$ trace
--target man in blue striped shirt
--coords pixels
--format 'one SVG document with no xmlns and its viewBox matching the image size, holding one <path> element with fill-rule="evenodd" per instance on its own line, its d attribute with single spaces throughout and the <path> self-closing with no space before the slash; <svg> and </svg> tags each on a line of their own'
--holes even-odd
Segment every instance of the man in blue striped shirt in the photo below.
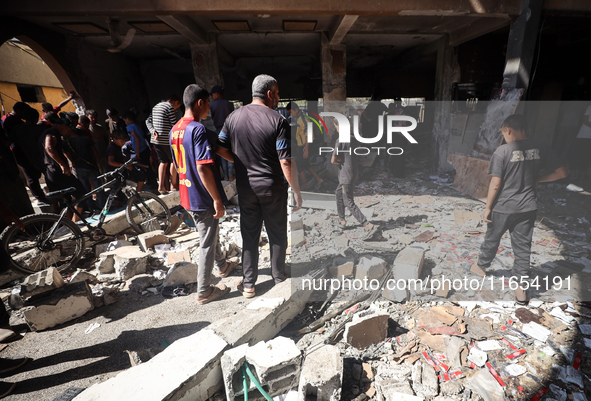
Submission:
<svg viewBox="0 0 591 401">
<path fill-rule="evenodd" d="M 230 160 L 233 155 L 241 217 L 240 226 L 243 243 L 243 282 L 238 288 L 246 298 L 255 296 L 255 286 L 258 276 L 258 245 L 263 221 L 269 238 L 272 273 L 275 284 L 286 280 L 285 261 L 287 242 L 287 187 L 285 180 L 291 185 L 295 193 L 297 205 L 295 211 L 301 207 L 302 202 L 297 175 L 297 169 L 291 155 L 291 131 L 287 120 L 275 111 L 279 100 L 279 90 L 277 82 L 272 76 L 260 75 L 254 79 L 252 86 L 253 102 L 231 113 L 227 118 L 218 139 L 219 145 L 218 153 L 224 157 L 224 151 Z"/>
</svg>

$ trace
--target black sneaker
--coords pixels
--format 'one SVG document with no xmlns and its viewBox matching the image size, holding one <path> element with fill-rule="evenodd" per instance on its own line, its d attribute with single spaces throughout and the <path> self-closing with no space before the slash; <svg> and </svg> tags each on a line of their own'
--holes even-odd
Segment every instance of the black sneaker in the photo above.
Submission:
<svg viewBox="0 0 591 401">
<path fill-rule="evenodd" d="M 11 394 L 16 386 L 16 384 L 14 383 L 0 381 L 0 399 L 5 397 Z"/>
<path fill-rule="evenodd" d="M 32 359 L 28 358 L 24 357 L 26 358 L 12 359 L 0 358 L 0 374 L 2 374 L 10 372 L 19 368 Z"/>
</svg>

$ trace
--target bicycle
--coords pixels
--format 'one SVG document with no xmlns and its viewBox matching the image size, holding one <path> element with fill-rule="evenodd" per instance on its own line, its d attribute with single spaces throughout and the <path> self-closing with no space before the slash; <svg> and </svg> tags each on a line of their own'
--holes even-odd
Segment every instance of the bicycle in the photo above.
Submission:
<svg viewBox="0 0 591 401">
<path fill-rule="evenodd" d="M 171 226 L 171 216 L 168 207 L 158 196 L 147 192 L 138 192 L 128 185 L 124 171 L 130 166 L 139 164 L 131 159 L 115 170 L 102 175 L 98 179 L 105 177 L 111 180 L 78 199 L 72 200 L 70 193 L 75 192 L 75 187 L 51 192 L 46 195 L 48 199 L 63 199 L 66 205 L 60 214 L 44 213 L 25 216 L 21 220 L 24 226 L 24 231 L 16 226 L 7 227 L 0 236 L 0 244 L 3 252 L 9 256 L 8 261 L 10 268 L 20 273 L 31 274 L 55 266 L 58 271 L 66 270 L 80 259 L 85 248 L 85 236 L 94 242 L 99 242 L 109 236 L 102 227 L 110 208 L 118 194 L 122 189 L 128 200 L 125 210 L 126 217 L 131 227 L 139 234 L 156 230 L 162 230 L 167 233 Z M 99 216 L 98 224 L 94 227 L 73 207 L 106 188 L 111 188 L 106 202 Z M 86 228 L 85 232 L 75 223 L 66 217 L 68 211 L 75 213 L 80 219 L 80 223 Z"/>
</svg>

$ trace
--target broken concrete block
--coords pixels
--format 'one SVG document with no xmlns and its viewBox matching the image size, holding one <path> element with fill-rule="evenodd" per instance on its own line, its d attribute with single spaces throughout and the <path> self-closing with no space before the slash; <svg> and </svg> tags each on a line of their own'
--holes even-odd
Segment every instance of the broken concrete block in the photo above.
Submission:
<svg viewBox="0 0 591 401">
<path fill-rule="evenodd" d="M 283 394 L 293 387 L 293 383 L 300 374 L 301 352 L 293 341 L 284 337 L 277 337 L 267 342 L 262 341 L 251 347 L 246 344 L 225 352 L 221 361 L 222 371 L 227 399 L 234 400 L 244 395 L 241 377 L 241 367 L 246 361 L 253 373 L 271 396 Z M 256 391 L 253 383 L 247 392 Z"/>
<path fill-rule="evenodd" d="M 177 262 L 169 271 L 163 283 L 163 287 L 183 285 L 189 284 L 197 282 L 198 269 L 198 265 L 193 263 L 187 262 Z"/>
<path fill-rule="evenodd" d="M 96 276 L 80 269 L 78 269 L 73 275 L 69 283 L 72 284 L 77 282 L 86 281 L 90 284 L 94 284 L 98 283 L 98 280 Z"/>
<path fill-rule="evenodd" d="M 269 389 L 268 393 L 272 396 L 282 394 L 292 388 L 292 384 L 300 374 L 301 352 L 297 347 L 293 340 L 279 336 L 267 342 L 259 342 L 249 349 L 247 353 L 247 361 L 253 365 L 260 380 L 265 383 Z"/>
<path fill-rule="evenodd" d="M 191 256 L 189 248 L 184 250 L 180 251 L 172 251 L 167 253 L 167 265 L 173 265 L 178 262 L 191 262 Z"/>
<path fill-rule="evenodd" d="M 411 373 L 411 368 L 406 365 L 392 365 L 382 364 L 378 366 L 375 378 L 376 398 L 381 401 L 396 401 L 406 396 L 413 397 L 414 393 L 408 380 Z"/>
<path fill-rule="evenodd" d="M 362 257 L 359 262 L 356 268 L 356 272 L 355 276 L 356 280 L 365 280 L 366 277 L 368 281 L 369 280 L 377 280 L 381 279 L 386 272 L 386 263 L 383 259 L 375 257 L 368 258 L 366 257 Z"/>
<path fill-rule="evenodd" d="M 160 230 L 156 230 L 138 235 L 138 242 L 141 248 L 144 252 L 148 252 L 154 245 L 161 244 L 165 244 L 169 243 L 168 238 L 164 235 L 164 231 Z"/>
<path fill-rule="evenodd" d="M 330 267 L 330 271 L 333 276 L 337 278 L 341 279 L 346 276 L 352 276 L 354 271 L 354 261 L 351 261 L 351 260 L 346 262 L 338 264 L 339 265 Z"/>
<path fill-rule="evenodd" d="M 44 292 L 64 286 L 65 282 L 58 270 L 54 266 L 26 277 L 21 285 L 21 290 L 20 294 L 24 299 Z"/>
<path fill-rule="evenodd" d="M 127 286 L 129 290 L 134 292 L 141 293 L 153 284 L 154 280 L 153 275 L 147 274 L 141 274 L 131 278 L 127 282 Z"/>
<path fill-rule="evenodd" d="M 347 248 L 349 244 L 349 240 L 345 235 L 341 235 L 334 238 L 334 246 L 337 248 Z"/>
<path fill-rule="evenodd" d="M 294 247 L 299 247 L 305 244 L 306 240 L 305 239 L 305 234 L 303 229 L 299 230 L 292 230 L 291 235 L 291 246 Z"/>
<path fill-rule="evenodd" d="M 363 349 L 371 345 L 376 344 L 384 340 L 387 336 L 389 315 L 386 313 L 375 313 L 370 315 L 359 318 L 355 315 L 352 322 L 346 324 L 343 337 L 347 343 L 359 349 Z"/>
<path fill-rule="evenodd" d="M 343 375 L 343 361 L 341 357 L 339 349 L 335 346 L 329 345 L 324 345 L 308 355 L 304 361 L 301 372 L 298 391 L 300 400 L 304 400 L 309 396 L 318 401 L 337 401 L 341 399 L 341 394 Z"/>
<path fill-rule="evenodd" d="M 96 257 L 100 257 L 101 253 L 109 252 L 121 247 L 128 246 L 133 246 L 133 245 L 130 241 L 124 240 L 119 240 L 115 241 L 112 241 L 108 243 L 98 244 L 95 247 L 95 253 Z"/>
<path fill-rule="evenodd" d="M 56 289 L 33 296 L 25 303 L 25 307 L 33 307 L 23 312 L 25 320 L 32 331 L 44 330 L 77 318 L 94 309 L 94 302 L 90 288 L 86 282 L 77 282 L 79 283 L 69 284 Z"/>
<path fill-rule="evenodd" d="M 412 372 L 412 387 L 417 396 L 426 398 L 433 397 L 439 394 L 438 380 L 436 372 L 431 366 L 425 364 L 420 360 L 413 365 Z"/>
<path fill-rule="evenodd" d="M 424 259 L 424 255 L 425 251 L 421 249 L 409 247 L 407 247 L 399 252 L 393 264 L 394 276 L 393 274 L 395 280 L 403 280 L 418 279 L 421 275 Z"/>
<path fill-rule="evenodd" d="M 126 280 L 138 274 L 146 273 L 146 269 L 148 264 L 148 254 L 141 251 L 139 247 L 135 246 L 128 246 L 126 247 L 122 247 L 109 252 L 103 253 L 96 265 L 99 274 L 105 274 L 114 273 L 118 276 L 120 280 Z"/>
</svg>

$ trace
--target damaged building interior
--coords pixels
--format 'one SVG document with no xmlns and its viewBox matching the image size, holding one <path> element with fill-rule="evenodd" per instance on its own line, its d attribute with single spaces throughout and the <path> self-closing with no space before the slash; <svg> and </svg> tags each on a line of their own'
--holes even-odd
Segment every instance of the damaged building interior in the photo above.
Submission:
<svg viewBox="0 0 591 401">
<path fill-rule="evenodd" d="M 252 78 L 264 72 L 278 79 L 281 113 L 292 100 L 308 113 L 349 112 L 372 100 L 399 105 L 418 120 L 414 144 L 405 143 L 402 161 L 389 171 L 379 157 L 360 158 L 360 180 L 355 189 L 356 202 L 365 216 L 381 230 L 367 239 L 361 226 L 339 224 L 334 193 L 338 180 L 328 157 L 317 157 L 314 166 L 325 182 L 304 195 L 304 208 L 289 215 L 288 261 L 292 278 L 273 286 L 269 240 L 264 231 L 260 246 L 261 283 L 254 300 L 243 299 L 238 291 L 213 304 L 199 305 L 182 291 L 195 291 L 199 241 L 174 192 L 161 197 L 173 213 L 171 230 L 138 235 L 129 229 L 123 211 L 109 216 L 104 227 L 111 240 L 90 242 L 78 264 L 65 270 L 50 268 L 29 276 L 12 271 L 0 274 L 1 295 L 10 313 L 10 336 L 1 330 L 0 358 L 32 358 L 23 369 L 0 379 L 18 384 L 8 400 L 213 400 L 264 399 L 287 400 L 536 400 L 586 401 L 591 394 L 591 226 L 591 174 L 589 136 L 580 136 L 581 127 L 591 122 L 591 65 L 583 51 L 591 42 L 591 3 L 581 0 L 285 1 L 116 1 L 39 3 L 33 0 L 11 1 L 1 7 L 0 44 L 10 41 L 29 48 L 51 69 L 65 91 L 79 94 L 71 103 L 79 114 L 95 109 L 103 122 L 106 109 L 136 110 L 142 122 L 161 99 L 195 82 L 208 90 L 219 84 L 236 107 L 250 103 Z M 538 187 L 539 206 L 532 245 L 532 266 L 545 288 L 537 287 L 526 307 L 516 304 L 508 279 L 514 259 L 509 236 L 504 236 L 487 280 L 471 270 L 487 228 L 481 219 L 490 179 L 488 169 L 491 156 L 501 142 L 500 125 L 512 113 L 526 115 L 530 137 L 546 142 L 571 172 L 568 178 Z M 240 262 L 242 243 L 235 184 L 223 181 L 230 204 L 220 225 L 220 241 L 226 257 Z M 0 98 L 5 116 L 23 93 L 7 86 L 38 88 L 15 60 L 0 60 Z M 380 282 L 373 290 L 318 288 L 326 279 L 333 286 L 349 278 Z M 390 279 L 420 279 L 429 285 L 421 289 L 385 289 Z M 331 146 L 339 132 L 329 123 L 322 132 L 325 145 Z M 229 276 L 216 278 L 234 289 L 241 277 L 240 267 Z M 482 284 L 462 292 L 452 283 L 467 278 Z M 35 107 L 46 101 L 40 86 L 28 103 Z M 165 300 L 163 289 L 172 286 L 183 289 Z"/>
</svg>

